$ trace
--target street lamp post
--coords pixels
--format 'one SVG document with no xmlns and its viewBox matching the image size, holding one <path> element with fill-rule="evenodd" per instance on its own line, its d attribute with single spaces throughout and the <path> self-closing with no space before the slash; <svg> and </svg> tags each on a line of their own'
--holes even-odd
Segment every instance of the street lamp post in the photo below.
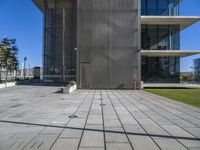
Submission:
<svg viewBox="0 0 200 150">
<path fill-rule="evenodd" d="M 23 69 L 24 67 L 23 71 L 24 79 L 25 81 L 26 72 L 25 74 L 26 65 L 27 57 L 24 57 L 24 66 Z"/>
<path fill-rule="evenodd" d="M 62 42 L 62 82 L 65 82 L 65 33 L 66 31 L 65 32 L 66 28 L 66 17 L 65 19 L 66 15 L 66 11 L 64 7 L 63 9 L 63 27 Z"/>
</svg>

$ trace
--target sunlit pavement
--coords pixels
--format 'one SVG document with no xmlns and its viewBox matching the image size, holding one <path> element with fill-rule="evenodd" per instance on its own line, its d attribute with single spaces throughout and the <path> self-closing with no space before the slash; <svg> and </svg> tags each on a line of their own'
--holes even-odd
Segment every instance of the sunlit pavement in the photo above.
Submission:
<svg viewBox="0 0 200 150">
<path fill-rule="evenodd" d="M 200 109 L 153 95 L 143 91 L 121 90 L 79 90 L 69 95 L 60 94 L 60 87 L 26 86 L 17 86 L 13 87 L 0 89 L 0 150 L 36 149 L 47 150 L 45 149 L 64 150 L 74 150 L 78 149 L 83 150 L 132 150 L 130 149 L 139 150 L 163 149 L 176 150 L 186 150 L 184 149 L 196 150 L 200 150 Z"/>
</svg>

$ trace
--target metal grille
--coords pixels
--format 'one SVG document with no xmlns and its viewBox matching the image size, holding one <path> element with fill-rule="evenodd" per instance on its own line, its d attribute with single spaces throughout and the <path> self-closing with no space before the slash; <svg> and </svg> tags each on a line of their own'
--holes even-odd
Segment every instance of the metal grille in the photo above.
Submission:
<svg viewBox="0 0 200 150">
<path fill-rule="evenodd" d="M 76 54 L 74 49 L 76 46 L 76 2 L 71 0 L 67 1 L 47 1 L 45 9 L 45 32 L 44 37 L 45 35 L 44 46 L 44 76 L 45 80 L 49 80 L 58 81 L 64 82 L 73 79 L 71 78 L 66 78 L 70 75 L 75 75 Z M 59 78 L 58 78 L 54 76 L 59 76 Z"/>
</svg>

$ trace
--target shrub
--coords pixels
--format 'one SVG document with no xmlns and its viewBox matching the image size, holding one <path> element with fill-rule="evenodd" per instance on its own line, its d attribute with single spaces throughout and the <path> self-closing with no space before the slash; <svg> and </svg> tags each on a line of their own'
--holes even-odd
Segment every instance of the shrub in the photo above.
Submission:
<svg viewBox="0 0 200 150">
<path fill-rule="evenodd" d="M 73 86 L 74 85 L 76 85 L 76 82 L 74 81 L 70 81 L 69 84 Z"/>
<path fill-rule="evenodd" d="M 193 75 L 191 74 L 187 75 L 181 75 L 180 78 L 181 81 L 192 81 L 193 79 Z"/>
<path fill-rule="evenodd" d="M 76 85 L 76 82 L 74 81 L 69 81 L 67 85 L 66 84 L 65 88 L 69 88 L 74 85 Z"/>
</svg>

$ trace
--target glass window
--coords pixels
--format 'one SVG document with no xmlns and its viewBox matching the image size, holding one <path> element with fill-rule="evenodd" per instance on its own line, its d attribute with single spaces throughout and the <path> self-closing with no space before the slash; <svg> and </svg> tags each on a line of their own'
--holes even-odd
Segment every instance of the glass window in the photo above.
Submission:
<svg viewBox="0 0 200 150">
<path fill-rule="evenodd" d="M 169 48 L 169 33 L 168 26 L 166 25 L 160 25 L 162 26 L 158 26 L 158 33 L 159 31 L 158 36 L 158 49 L 161 50 L 168 50 Z"/>
<path fill-rule="evenodd" d="M 147 15 L 157 15 L 157 0 L 147 0 Z"/>
<path fill-rule="evenodd" d="M 142 57 L 142 79 L 144 82 L 155 83 L 178 83 L 180 82 L 179 78 L 180 70 L 180 58 L 178 57 Z M 179 36 L 180 27 L 177 25 L 143 25 L 142 28 L 142 48 L 148 50 L 169 50 L 167 49 L 175 50 L 179 50 L 180 48 L 180 43 L 179 45 L 180 39 L 180 34 Z"/>
<path fill-rule="evenodd" d="M 179 77 L 180 71 L 180 58 L 178 57 L 142 57 L 142 80 L 146 83 L 179 83 L 180 81 Z"/>
<path fill-rule="evenodd" d="M 179 2 L 176 0 L 169 0 L 169 14 L 170 16 L 174 16 L 179 15 Z"/>
<path fill-rule="evenodd" d="M 146 0 L 142 0 L 141 2 L 141 6 L 142 10 L 141 11 L 141 15 L 147 15 L 146 8 L 147 10 L 146 5 Z"/>
<path fill-rule="evenodd" d="M 140 38 L 142 38 L 141 42 L 143 43 L 141 43 L 142 49 L 146 49 L 147 47 L 147 38 L 146 40 L 147 36 L 147 26 L 146 25 L 142 25 L 142 35 L 141 33 L 142 37 Z"/>
<path fill-rule="evenodd" d="M 168 10 L 168 1 L 170 0 L 158 0 L 158 12 L 157 10 L 158 15 L 160 15 L 164 16 L 169 15 Z"/>
<path fill-rule="evenodd" d="M 146 44 L 146 48 L 150 50 L 154 50 L 158 49 L 158 33 L 157 26 L 155 25 L 148 25 L 147 27 L 147 31 Z"/>
<path fill-rule="evenodd" d="M 172 25 L 170 26 L 169 27 L 169 35 L 170 49 L 173 50 L 179 50 L 180 48 L 180 26 L 178 25 Z"/>
<path fill-rule="evenodd" d="M 156 15 L 169 16 L 167 15 L 174 16 L 179 15 L 179 2 L 176 0 L 142 0 L 141 2 L 142 8 L 141 6 L 142 11 L 141 14 L 144 15 Z"/>
<path fill-rule="evenodd" d="M 142 49 L 151 50 L 179 50 L 180 48 L 180 26 L 178 25 L 143 25 L 142 28 L 142 42 L 141 40 Z"/>
</svg>

